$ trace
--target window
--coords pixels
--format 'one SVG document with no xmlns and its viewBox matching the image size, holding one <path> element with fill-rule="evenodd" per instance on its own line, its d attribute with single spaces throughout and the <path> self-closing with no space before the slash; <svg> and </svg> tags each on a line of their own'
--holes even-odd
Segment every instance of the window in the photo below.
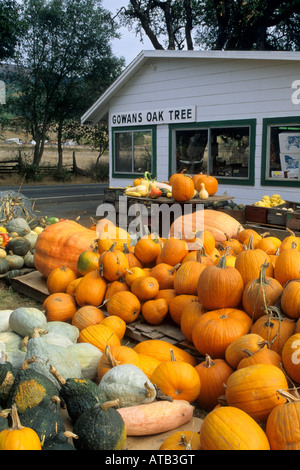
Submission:
<svg viewBox="0 0 300 470">
<path fill-rule="evenodd" d="M 123 128 L 113 129 L 113 174 L 117 177 L 124 177 L 137 175 L 141 175 L 148 171 L 155 177 L 156 167 L 154 155 L 155 143 L 155 130 L 147 126 L 146 128 L 126 129 Z"/>
<path fill-rule="evenodd" d="M 262 168 L 261 180 L 263 185 L 299 186 L 300 176 L 300 118 L 289 118 L 276 118 L 264 119 L 263 124 Z"/>
<path fill-rule="evenodd" d="M 223 123 L 203 123 L 186 126 L 171 126 L 172 138 L 171 136 L 170 165 L 170 173 L 179 172 L 186 167 L 189 174 L 196 174 L 201 172 L 209 174 L 218 178 L 219 182 L 242 184 L 254 184 L 255 128 L 255 120 L 246 121 L 232 121 Z"/>
</svg>

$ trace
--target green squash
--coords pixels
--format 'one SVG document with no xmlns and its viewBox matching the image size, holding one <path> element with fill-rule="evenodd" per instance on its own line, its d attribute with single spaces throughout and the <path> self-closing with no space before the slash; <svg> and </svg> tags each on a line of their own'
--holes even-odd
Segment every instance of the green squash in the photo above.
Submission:
<svg viewBox="0 0 300 470">
<path fill-rule="evenodd" d="M 74 446 L 79 450 L 121 450 L 124 448 L 126 441 L 126 426 L 122 417 L 114 407 L 118 405 L 118 401 L 113 401 L 99 404 L 81 414 L 75 423 L 72 431 L 77 435 L 77 439 L 73 439 Z"/>
<path fill-rule="evenodd" d="M 102 404 L 108 400 L 104 392 L 100 390 L 98 386 L 93 381 L 86 379 L 69 378 L 65 380 L 57 371 L 54 367 L 50 367 L 51 372 L 58 382 L 60 386 L 59 395 L 65 404 L 70 418 L 74 423 L 82 413 L 98 404 Z"/>
<path fill-rule="evenodd" d="M 7 259 L 1 258 L 0 261 L 0 274 L 5 274 L 9 271 L 10 267 L 9 269 L 9 263 L 5 260 Z"/>
<path fill-rule="evenodd" d="M 14 254 L 8 254 L 5 259 L 8 263 L 9 265 L 9 269 L 12 270 L 18 269 L 22 269 L 24 265 L 24 260 L 23 256 L 21 256 Z"/>
<path fill-rule="evenodd" d="M 53 439 L 48 439 L 45 443 L 42 448 L 42 450 L 53 451 L 60 451 L 71 450 L 75 451 L 76 450 L 74 446 L 68 442 L 68 437 L 66 436 L 67 432 L 63 433 L 59 433 L 54 436 Z"/>
<path fill-rule="evenodd" d="M 5 247 L 7 252 L 8 253 L 12 252 L 13 254 L 21 256 L 25 256 L 30 250 L 31 246 L 30 242 L 26 239 L 22 237 L 15 237 L 17 238 L 12 238 Z"/>
<path fill-rule="evenodd" d="M 4 226 L 9 233 L 16 233 L 20 236 L 22 237 L 28 233 L 30 233 L 31 229 L 26 220 L 21 217 L 16 217 L 5 224 Z"/>
<path fill-rule="evenodd" d="M 22 413 L 18 411 L 22 426 L 31 428 L 37 433 L 43 446 L 54 438 L 58 433 L 62 433 L 65 429 L 62 417 L 60 411 L 60 401 L 57 396 L 53 396 L 52 398 L 44 400 L 38 405 L 32 408 L 28 408 Z"/>
</svg>

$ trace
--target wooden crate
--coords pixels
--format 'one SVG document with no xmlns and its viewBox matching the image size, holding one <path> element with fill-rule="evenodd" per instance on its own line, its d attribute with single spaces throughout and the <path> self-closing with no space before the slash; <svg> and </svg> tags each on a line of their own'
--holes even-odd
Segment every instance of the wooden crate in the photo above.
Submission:
<svg viewBox="0 0 300 470">
<path fill-rule="evenodd" d="M 249 222 L 255 222 L 265 224 L 267 223 L 267 208 L 265 207 L 256 206 L 252 205 L 246 205 L 245 208 L 245 220 Z"/>
<path fill-rule="evenodd" d="M 104 201 L 107 202 L 113 202 L 117 200 L 118 200 L 119 196 L 125 195 L 124 194 L 124 189 L 122 188 L 107 188 L 109 189 L 104 189 Z"/>
<path fill-rule="evenodd" d="M 267 223 L 273 225 L 281 226 L 286 227 L 286 222 L 287 216 L 290 212 L 286 209 L 290 209 L 297 210 L 298 206 L 300 209 L 300 204 L 295 202 L 289 201 L 287 201 L 283 204 L 270 208 L 268 208 L 267 215 Z"/>
<path fill-rule="evenodd" d="M 293 231 L 300 231 L 300 210 L 296 210 L 295 212 L 288 212 L 286 216 L 286 227 Z"/>
</svg>

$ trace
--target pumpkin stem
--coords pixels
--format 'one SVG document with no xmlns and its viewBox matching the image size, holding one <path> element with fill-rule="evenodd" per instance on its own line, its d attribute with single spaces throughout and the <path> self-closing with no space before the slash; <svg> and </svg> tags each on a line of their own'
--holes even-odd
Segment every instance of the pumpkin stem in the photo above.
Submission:
<svg viewBox="0 0 300 470">
<path fill-rule="evenodd" d="M 63 432 L 64 435 L 68 440 L 69 438 L 78 439 L 78 435 L 77 435 L 70 431 L 67 431 Z"/>
<path fill-rule="evenodd" d="M 7 354 L 3 351 L 1 351 L 0 360 L 0 364 L 5 364 L 7 361 Z"/>
<path fill-rule="evenodd" d="M 300 398 L 297 398 L 286 390 L 278 389 L 277 392 L 286 399 L 288 403 L 299 402 L 300 400 Z"/>
<path fill-rule="evenodd" d="M 104 354 L 107 358 L 108 362 L 111 367 L 115 367 L 121 364 L 121 361 L 117 361 L 113 356 L 111 352 L 111 349 L 109 345 L 106 345 Z"/>
<path fill-rule="evenodd" d="M 181 266 L 181 263 L 177 263 L 179 264 L 176 264 L 173 268 L 169 270 L 169 273 L 172 274 Z"/>
<path fill-rule="evenodd" d="M 145 396 L 147 397 L 145 398 L 150 398 L 154 396 L 155 394 L 155 389 L 151 387 L 150 386 L 148 382 L 145 382 L 144 387 L 145 385 L 146 392 Z"/>
<path fill-rule="evenodd" d="M 220 258 L 218 263 L 218 267 L 222 269 L 225 269 L 226 267 L 226 256 L 224 253 Z"/>
<path fill-rule="evenodd" d="M 211 357 L 207 354 L 206 353 L 205 359 L 205 363 L 204 367 L 207 368 L 209 368 L 213 366 L 214 364 L 214 363 Z"/>
<path fill-rule="evenodd" d="M 174 352 L 171 348 L 170 351 L 171 361 L 176 361 L 175 354 L 174 356 Z"/>
<path fill-rule="evenodd" d="M 108 401 L 100 405 L 101 409 L 104 411 L 106 411 L 110 408 L 114 407 L 118 407 L 119 405 L 119 399 L 114 400 Z"/>
<path fill-rule="evenodd" d="M 13 404 L 11 408 L 11 413 L 12 425 L 11 429 L 14 430 L 20 430 L 24 428 L 21 424 L 18 413 L 16 404 Z"/>
<path fill-rule="evenodd" d="M 50 366 L 49 370 L 51 374 L 55 377 L 61 386 L 62 386 L 66 384 L 66 380 L 59 374 L 57 370 L 54 366 L 50 365 Z"/>
</svg>

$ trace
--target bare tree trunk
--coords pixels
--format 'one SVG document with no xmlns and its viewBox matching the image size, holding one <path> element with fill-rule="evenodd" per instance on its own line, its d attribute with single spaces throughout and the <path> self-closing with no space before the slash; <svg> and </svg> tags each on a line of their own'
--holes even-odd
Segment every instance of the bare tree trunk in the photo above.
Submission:
<svg viewBox="0 0 300 470">
<path fill-rule="evenodd" d="M 58 165 L 57 167 L 59 171 L 62 169 L 63 165 L 63 155 L 62 136 L 62 131 L 63 123 L 61 120 L 58 124 L 57 136 L 58 142 Z"/>
</svg>

